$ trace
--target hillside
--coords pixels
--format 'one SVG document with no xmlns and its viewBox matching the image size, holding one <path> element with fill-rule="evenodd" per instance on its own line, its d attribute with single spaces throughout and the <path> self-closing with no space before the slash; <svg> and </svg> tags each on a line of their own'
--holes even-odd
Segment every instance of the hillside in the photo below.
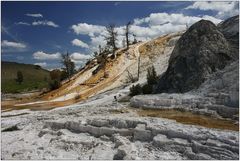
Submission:
<svg viewBox="0 0 240 161">
<path fill-rule="evenodd" d="M 157 71 L 157 74 L 160 74 L 166 70 L 168 63 L 168 59 L 176 41 L 180 36 L 182 32 L 172 34 L 165 35 L 147 42 L 140 42 L 136 44 L 130 46 L 129 50 L 124 49 L 120 49 L 116 51 L 116 58 L 112 59 L 109 55 L 108 61 L 105 68 L 107 73 L 108 73 L 108 77 L 104 78 L 104 72 L 103 68 L 99 70 L 94 75 L 93 73 L 100 65 L 96 61 L 96 59 L 91 60 L 89 64 L 88 64 L 68 82 L 63 83 L 59 89 L 52 91 L 43 96 L 42 98 L 52 101 L 65 101 L 70 99 L 74 99 L 76 96 L 80 96 L 81 100 L 85 99 L 108 90 L 123 86 L 129 86 L 132 84 L 128 78 L 129 73 L 136 78 L 138 70 L 138 60 L 140 56 L 140 79 L 137 83 L 145 83 L 146 79 L 147 68 L 153 65 L 156 67 L 162 69 Z"/>
<path fill-rule="evenodd" d="M 116 51 L 116 57 L 108 56 L 106 66 L 100 68 L 100 63 L 95 59 L 90 60 L 85 67 L 68 81 L 63 82 L 59 89 L 44 94 L 34 100 L 14 102 L 14 105 L 5 107 L 2 103 L 1 127 L 2 133 L 2 159 L 70 159 L 95 160 L 99 159 L 106 160 L 142 160 L 146 159 L 157 160 L 239 160 L 239 78 L 239 63 L 236 53 L 231 53 L 236 46 L 232 49 L 227 48 L 231 43 L 212 22 L 202 20 L 192 25 L 187 31 L 164 35 L 145 42 L 141 42 L 131 45 L 128 50 L 123 48 Z M 147 69 L 151 66 L 155 67 L 159 80 L 164 78 L 165 82 L 159 81 L 157 85 L 162 88 L 157 89 L 160 94 L 137 95 L 130 98 L 128 89 L 134 84 L 146 84 Z M 140 64 L 139 80 L 133 83 L 128 78 L 129 73 L 135 78 L 138 74 L 138 64 Z"/>
<path fill-rule="evenodd" d="M 13 62 L 8 62 L 2 61 L 1 68 L 1 89 L 3 93 L 16 93 L 26 91 L 37 90 L 48 87 L 48 81 L 50 78 L 49 73 L 50 72 L 38 66 L 30 64 L 24 64 Z M 23 82 L 19 85 L 15 80 L 17 76 L 17 71 L 21 71 L 23 75 Z"/>
</svg>

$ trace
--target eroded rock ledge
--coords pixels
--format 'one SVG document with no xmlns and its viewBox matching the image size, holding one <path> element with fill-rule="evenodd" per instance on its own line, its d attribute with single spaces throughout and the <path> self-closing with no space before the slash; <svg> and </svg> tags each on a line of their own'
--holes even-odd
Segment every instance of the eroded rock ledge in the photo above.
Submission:
<svg viewBox="0 0 240 161">
<path fill-rule="evenodd" d="M 158 149 L 163 152 L 174 152 L 185 159 L 238 159 L 239 157 L 238 153 L 239 149 L 238 147 L 239 143 L 238 132 L 214 130 L 196 126 L 179 124 L 172 120 L 152 118 L 148 118 L 140 120 L 132 118 L 125 119 L 109 117 L 110 118 L 96 117 L 95 118 L 83 119 L 76 121 L 47 121 L 44 126 L 43 130 L 39 133 L 39 137 L 44 137 L 44 135 L 48 134 L 57 136 L 58 141 L 66 137 L 62 130 L 67 130 L 76 135 L 88 134 L 89 138 L 85 142 L 89 142 L 90 138 L 98 138 L 105 142 L 109 142 L 113 144 L 112 151 L 113 154 L 109 157 L 103 159 L 139 159 L 141 149 L 136 148 L 140 142 L 149 146 L 150 147 Z M 68 142 L 72 140 L 76 142 L 78 140 L 73 138 L 68 140 Z M 88 146 L 93 146 L 93 143 L 90 142 Z M 77 142 L 81 144 L 87 144 L 83 142 Z"/>
<path fill-rule="evenodd" d="M 235 117 L 238 113 L 239 109 L 237 108 L 229 107 L 219 103 L 220 102 L 225 102 L 223 101 L 229 97 L 223 93 L 215 93 L 214 95 L 207 97 L 190 94 L 184 93 L 186 94 L 169 94 L 147 95 L 142 95 L 134 96 L 131 100 L 131 106 L 139 108 L 143 108 L 164 109 L 180 109 L 197 113 L 202 114 L 210 115 L 218 117 L 220 116 L 222 117 L 236 119 Z"/>
</svg>

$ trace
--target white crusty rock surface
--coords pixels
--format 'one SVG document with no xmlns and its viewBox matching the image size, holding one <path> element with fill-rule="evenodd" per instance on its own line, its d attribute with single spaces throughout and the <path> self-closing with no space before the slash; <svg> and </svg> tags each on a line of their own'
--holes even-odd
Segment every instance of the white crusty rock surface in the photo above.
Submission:
<svg viewBox="0 0 240 161">
<path fill-rule="evenodd" d="M 188 110 L 188 111 L 199 112 L 203 114 L 208 114 L 216 116 L 230 118 L 234 118 L 237 113 L 238 115 L 239 107 L 239 90 L 238 88 L 239 84 L 239 80 L 238 76 L 239 70 L 238 65 L 239 61 L 235 61 L 226 67 L 222 70 L 219 70 L 212 74 L 208 78 L 198 89 L 185 93 L 176 93 L 170 94 L 166 93 L 150 95 L 142 95 L 134 96 L 131 100 L 131 105 L 135 107 L 169 109 L 178 108 Z"/>
<path fill-rule="evenodd" d="M 140 117 L 132 111 L 125 113 L 114 113 L 113 110 L 127 110 L 126 105 L 108 101 L 108 104 L 103 105 L 99 102 L 89 106 L 90 102 L 79 105 L 74 105 L 61 109 L 56 109 L 49 111 L 14 111 L 2 113 L 1 123 L 2 125 L 2 151 L 1 159 L 95 159 L 100 159 L 104 160 L 111 159 L 171 159 L 239 159 L 239 139 L 238 132 L 233 131 L 212 129 L 190 125 L 185 125 L 168 119 L 145 117 Z"/>
</svg>

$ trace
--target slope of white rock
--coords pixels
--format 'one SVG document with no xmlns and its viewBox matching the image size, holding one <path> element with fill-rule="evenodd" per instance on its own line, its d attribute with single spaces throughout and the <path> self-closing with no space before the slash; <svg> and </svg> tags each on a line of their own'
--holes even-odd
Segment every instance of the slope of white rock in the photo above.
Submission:
<svg viewBox="0 0 240 161">
<path fill-rule="evenodd" d="M 134 96 L 131 100 L 131 105 L 135 107 L 153 108 L 162 109 L 183 109 L 204 114 L 208 114 L 219 117 L 225 117 L 235 119 L 239 112 L 239 107 L 238 109 L 239 103 L 239 82 L 238 73 L 239 75 L 238 61 L 235 61 L 222 70 L 220 70 L 212 74 L 197 90 L 193 90 L 187 93 L 169 94 L 164 93 L 160 94 L 150 95 L 142 95 Z"/>
<path fill-rule="evenodd" d="M 26 111 L 19 112 L 15 112 L 16 116 L 9 116 L 14 114 L 14 111 L 10 112 L 6 112 L 2 114 L 2 135 L 1 139 L 2 143 L 2 159 L 95 159 L 100 159 L 104 160 L 111 159 L 170 159 L 238 159 L 239 141 L 238 132 L 234 131 L 211 129 L 198 126 L 181 124 L 171 120 L 159 118 L 143 117 L 138 117 L 134 112 L 114 114 L 111 111 L 115 109 L 126 109 L 125 105 L 115 106 L 116 102 L 110 101 L 105 105 L 101 105 L 100 100 L 99 103 L 84 106 L 83 103 L 79 109 L 77 104 L 69 108 L 49 111 L 42 111 L 30 112 Z"/>
</svg>

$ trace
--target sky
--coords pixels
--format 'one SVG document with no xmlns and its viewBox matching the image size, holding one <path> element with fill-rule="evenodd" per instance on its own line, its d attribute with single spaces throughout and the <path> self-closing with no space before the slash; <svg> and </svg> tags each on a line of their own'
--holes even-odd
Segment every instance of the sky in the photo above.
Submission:
<svg viewBox="0 0 240 161">
<path fill-rule="evenodd" d="M 124 27 L 130 20 L 132 23 L 130 30 L 131 34 L 131 40 L 133 40 L 133 34 L 136 35 L 137 40 L 145 41 L 170 33 L 184 30 L 189 26 L 202 19 L 209 20 L 216 24 L 232 16 L 239 14 L 239 6 L 238 1 L 216 2 L 198 1 L 192 2 L 186 1 L 176 2 L 172 1 L 166 2 L 162 1 L 156 2 L 139 2 L 135 1 L 129 2 L 105 1 L 92 2 L 82 1 L 73 1 L 69 2 L 63 1 L 34 1 L 15 1 L 1 2 L 1 57 L 2 61 L 11 61 L 29 64 L 34 64 L 39 65 L 46 69 L 50 70 L 63 67 L 60 62 L 61 58 L 61 54 L 65 54 L 68 52 L 78 68 L 84 65 L 86 61 L 92 58 L 93 52 L 98 50 L 98 45 L 105 46 L 104 36 L 106 35 L 105 26 L 111 24 L 115 24 L 118 35 L 118 39 L 117 43 L 118 47 L 122 47 L 124 39 Z"/>
</svg>

